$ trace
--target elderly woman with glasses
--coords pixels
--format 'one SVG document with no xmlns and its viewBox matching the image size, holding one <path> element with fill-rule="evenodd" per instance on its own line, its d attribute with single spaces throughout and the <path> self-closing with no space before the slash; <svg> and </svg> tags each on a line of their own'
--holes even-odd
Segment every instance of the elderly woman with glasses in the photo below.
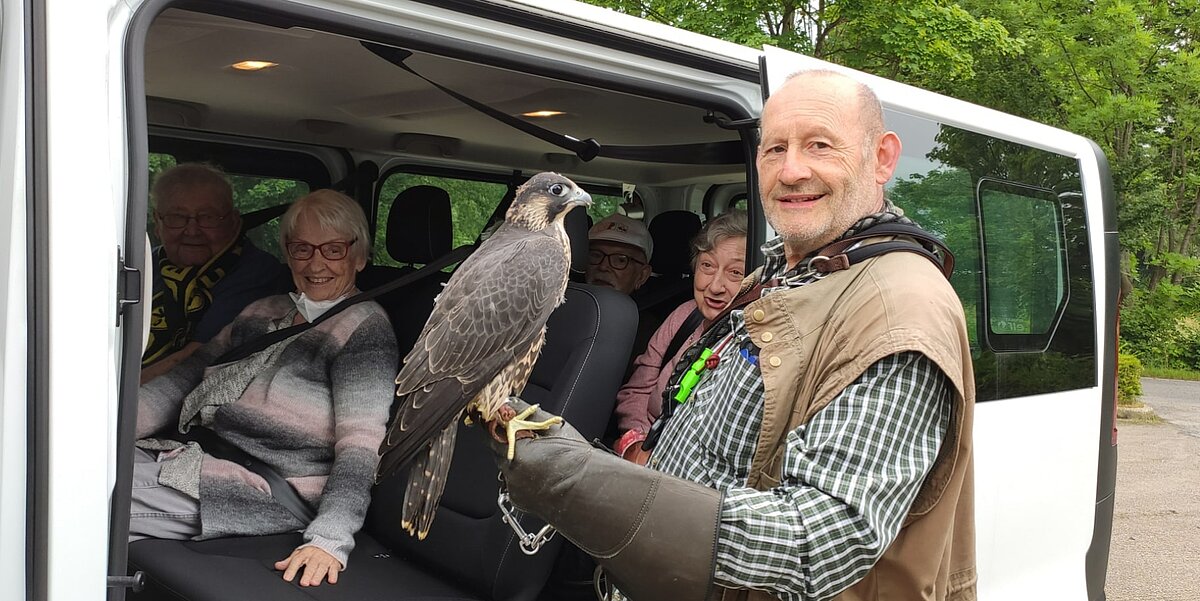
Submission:
<svg viewBox="0 0 1200 601">
<path fill-rule="evenodd" d="M 242 221 L 233 204 L 232 187 L 222 172 L 205 164 L 185 163 L 165 170 L 157 176 L 151 191 L 152 213 L 155 235 L 160 244 L 153 252 L 151 327 L 147 347 L 143 355 L 142 383 L 168 371 L 214 336 L 252 301 L 287 290 L 286 271 L 274 257 L 253 245 L 241 232 Z"/>
<path fill-rule="evenodd" d="M 289 582 L 301 573 L 300 585 L 335 584 L 354 545 L 353 536 L 363 525 L 392 397 L 398 356 L 397 344 L 384 310 L 376 302 L 358 302 L 305 330 L 246 357 L 215 365 L 211 364 L 227 352 L 272 331 L 316 320 L 340 301 L 356 293 L 355 276 L 366 265 L 369 234 L 362 210 L 347 195 L 320 189 L 295 202 L 281 220 L 281 240 L 297 291 L 287 295 L 270 296 L 251 304 L 211 340 L 174 369 L 142 386 L 139 395 L 133 495 L 130 525 L 130 540 L 145 538 L 192 539 L 299 532 L 297 550 L 274 565 Z M 214 456 L 229 454 L 174 438 L 198 425 L 276 471 L 316 515 L 310 521 L 275 498 L 266 479 L 236 462 Z"/>
<path fill-rule="evenodd" d="M 682 354 L 734 298 L 745 275 L 745 256 L 747 237 L 747 218 L 744 211 L 735 210 L 709 220 L 692 242 L 693 298 L 675 309 L 652 336 L 645 352 L 635 359 L 632 374 L 618 393 L 615 416 L 620 437 L 614 445 L 614 450 L 627 459 L 644 465 L 648 457 L 641 446 L 651 425 L 661 413 L 664 391 L 677 361 Z"/>
</svg>

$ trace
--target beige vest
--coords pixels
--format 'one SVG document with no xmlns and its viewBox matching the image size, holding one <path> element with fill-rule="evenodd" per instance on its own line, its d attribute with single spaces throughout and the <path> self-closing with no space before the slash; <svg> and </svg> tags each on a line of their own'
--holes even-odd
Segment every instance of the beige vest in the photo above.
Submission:
<svg viewBox="0 0 1200 601">
<path fill-rule="evenodd" d="M 919 351 L 931 359 L 947 376 L 955 391 L 951 425 L 935 464 L 925 480 L 898 535 L 865 578 L 834 598 L 840 601 L 873 600 L 975 600 L 975 566 L 972 449 L 972 420 L 975 395 L 970 351 L 961 303 L 948 282 L 927 259 L 905 251 L 881 255 L 801 287 L 771 294 L 744 307 L 748 333 L 761 350 L 759 357 L 765 390 L 763 422 L 747 485 L 765 491 L 779 485 L 786 434 L 809 420 L 877 360 L 902 351 Z M 774 598 L 764 592 L 725 589 L 722 600 L 765 600 Z"/>
</svg>

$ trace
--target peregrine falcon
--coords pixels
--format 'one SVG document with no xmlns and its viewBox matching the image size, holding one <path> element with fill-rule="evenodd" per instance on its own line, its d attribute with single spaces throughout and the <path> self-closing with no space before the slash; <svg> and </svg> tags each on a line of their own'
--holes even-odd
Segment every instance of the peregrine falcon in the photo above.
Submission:
<svg viewBox="0 0 1200 601">
<path fill-rule="evenodd" d="M 548 428 L 553 421 L 541 424 L 523 421 L 532 411 L 517 414 L 505 404 L 508 397 L 522 392 L 545 339 L 545 325 L 552 311 L 563 302 L 571 262 L 569 241 L 562 220 L 573 207 L 591 205 L 591 197 L 563 175 L 540 172 L 519 188 L 502 225 L 456 270 L 436 300 L 435 306 L 396 380 L 399 407 L 381 447 L 377 480 L 383 479 L 411 462 L 402 515 L 402 525 L 408 533 L 424 540 L 435 514 L 451 461 L 458 419 L 497 421 L 507 426 L 510 458 L 517 429 Z"/>
</svg>

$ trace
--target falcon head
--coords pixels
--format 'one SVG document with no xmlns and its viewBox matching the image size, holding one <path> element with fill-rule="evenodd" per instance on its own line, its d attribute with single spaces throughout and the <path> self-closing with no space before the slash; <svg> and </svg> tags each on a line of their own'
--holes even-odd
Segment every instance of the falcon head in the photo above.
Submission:
<svg viewBox="0 0 1200 601">
<path fill-rule="evenodd" d="M 534 176 L 517 189 L 515 197 L 506 215 L 506 222 L 534 231 L 539 231 L 556 222 L 561 226 L 563 218 L 575 206 L 590 206 L 592 202 L 590 195 L 569 179 L 556 173 L 544 172 Z"/>
</svg>

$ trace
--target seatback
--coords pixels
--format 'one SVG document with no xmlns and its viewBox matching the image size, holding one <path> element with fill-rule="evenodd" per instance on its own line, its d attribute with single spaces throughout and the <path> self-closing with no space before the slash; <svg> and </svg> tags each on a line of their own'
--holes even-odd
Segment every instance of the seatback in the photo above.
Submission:
<svg viewBox="0 0 1200 601">
<path fill-rule="evenodd" d="M 650 261 L 655 275 L 676 277 L 691 275 L 691 242 L 702 226 L 701 219 L 697 214 L 684 210 L 671 210 L 659 214 L 653 217 L 648 226 L 654 245 L 654 253 Z"/>
<path fill-rule="evenodd" d="M 402 473 L 377 485 L 365 530 L 400 556 L 489 599 L 533 599 L 546 581 L 562 539 L 555 538 L 533 557 L 522 553 L 511 529 L 501 521 L 496 502 L 498 489 L 497 470 L 482 429 L 460 425 L 452 467 L 433 527 L 423 542 L 409 536 L 400 528 L 400 514 L 407 474 Z M 562 416 L 589 439 L 600 436 L 607 424 L 628 358 L 638 318 L 635 306 L 627 296 L 611 289 L 571 283 L 566 290 L 566 301 L 549 319 L 546 343 L 521 398 Z M 529 515 L 520 519 L 526 531 L 535 531 L 543 524 Z"/>
<path fill-rule="evenodd" d="M 396 262 L 408 264 L 426 264 L 449 252 L 452 247 L 453 228 L 450 196 L 444 189 L 429 185 L 418 185 L 407 188 L 398 194 L 389 213 L 385 243 L 388 253 Z"/>
<path fill-rule="evenodd" d="M 651 261 L 654 275 L 633 295 L 640 309 L 663 319 L 681 303 L 691 297 L 692 280 L 691 257 L 691 242 L 702 227 L 699 215 L 685 210 L 673 210 L 658 214 L 651 221 L 648 228 L 654 243 L 654 251 Z"/>
<path fill-rule="evenodd" d="M 357 282 L 360 289 L 367 290 L 380 286 L 415 270 L 413 266 L 427 264 L 451 251 L 453 230 L 450 197 L 446 191 L 435 186 L 420 185 L 407 188 L 396 196 L 388 216 L 385 243 L 389 255 L 393 260 L 406 265 L 402 267 L 369 265 L 359 274 Z M 386 311 L 392 323 L 402 357 L 412 347 L 433 307 L 434 300 L 450 274 L 439 273 L 376 299 Z"/>
</svg>

